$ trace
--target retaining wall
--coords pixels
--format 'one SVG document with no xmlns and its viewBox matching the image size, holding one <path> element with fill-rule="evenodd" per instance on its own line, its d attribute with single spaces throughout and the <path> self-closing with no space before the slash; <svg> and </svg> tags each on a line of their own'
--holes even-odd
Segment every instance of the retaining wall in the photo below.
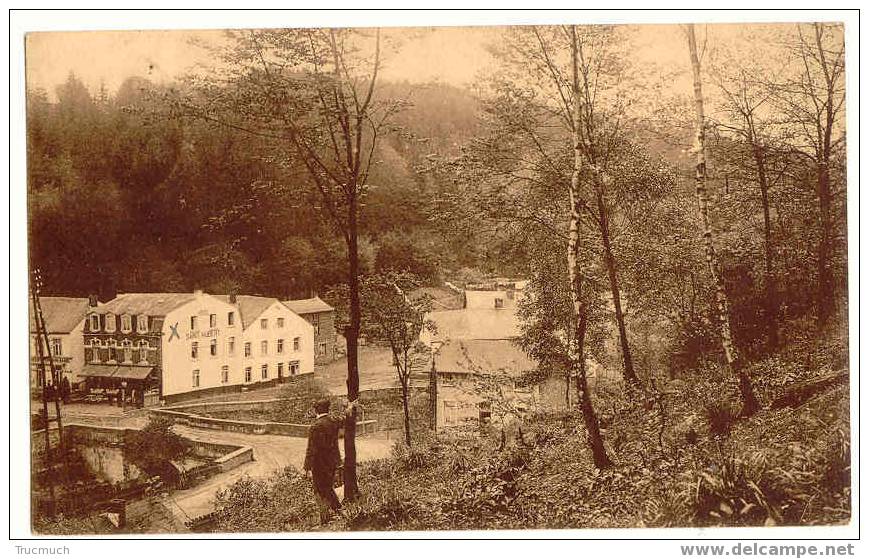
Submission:
<svg viewBox="0 0 869 559">
<path fill-rule="evenodd" d="M 151 414 L 170 418 L 176 422 L 198 428 L 262 435 L 267 434 L 306 438 L 310 425 L 276 422 L 265 422 L 234 420 L 202 416 L 186 411 L 179 411 L 183 408 L 189 408 L 194 406 L 181 406 L 177 407 L 150 410 Z M 357 434 L 361 435 L 374 432 L 376 425 L 376 420 L 357 421 Z M 233 411 L 232 408 L 224 407 L 220 411 Z M 223 402 L 219 404 L 233 404 L 230 402 Z M 243 402 L 244 405 L 251 402 Z M 215 408 L 210 408 L 215 412 Z"/>
</svg>

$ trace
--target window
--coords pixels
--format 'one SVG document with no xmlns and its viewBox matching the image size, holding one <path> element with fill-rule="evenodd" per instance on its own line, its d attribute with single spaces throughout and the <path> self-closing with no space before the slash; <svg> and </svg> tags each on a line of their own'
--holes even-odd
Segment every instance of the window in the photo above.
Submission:
<svg viewBox="0 0 869 559">
<path fill-rule="evenodd" d="M 116 351 L 117 344 L 116 340 L 112 339 L 107 341 L 106 345 L 107 345 L 108 349 L 107 362 L 116 362 L 116 357 L 117 349 Z"/>
<path fill-rule="evenodd" d="M 192 378 L 192 387 L 195 388 L 199 387 L 200 381 L 200 372 L 198 369 L 194 370 L 193 369 Z"/>
<path fill-rule="evenodd" d="M 210 355 L 213 357 L 218 355 L 218 343 L 217 339 L 212 339 L 210 342 Z"/>
<path fill-rule="evenodd" d="M 121 329 L 123 333 L 128 333 L 132 331 L 132 317 L 126 313 L 121 316 Z"/>
<path fill-rule="evenodd" d="M 190 330 L 194 332 L 197 328 L 197 316 L 191 316 L 190 319 Z"/>
<path fill-rule="evenodd" d="M 123 351 L 123 363 L 132 363 L 132 342 L 129 340 L 124 340 L 121 344 Z"/>
<path fill-rule="evenodd" d="M 450 401 L 443 401 L 444 415 L 444 425 L 456 425 L 458 422 L 458 413 L 457 406 L 456 402 Z"/>
<path fill-rule="evenodd" d="M 268 365 L 264 363 L 261 367 L 261 373 L 262 379 L 267 379 L 268 377 Z"/>
<path fill-rule="evenodd" d="M 281 362 L 277 364 L 277 374 L 278 378 L 282 378 L 284 373 L 284 364 L 285 363 Z"/>
<path fill-rule="evenodd" d="M 264 340 L 265 341 L 261 341 L 261 355 L 265 357 L 268 353 L 268 342 Z"/>
<path fill-rule="evenodd" d="M 148 324 L 147 315 L 141 314 L 137 316 L 137 331 L 141 333 L 147 332 L 148 328 Z"/>
<path fill-rule="evenodd" d="M 251 343 L 249 342 L 245 342 L 244 347 L 244 357 L 251 357 Z"/>
<path fill-rule="evenodd" d="M 299 351 L 300 349 L 300 338 L 296 336 L 293 340 L 293 350 L 295 351 Z"/>
<path fill-rule="evenodd" d="M 284 326 L 284 318 L 281 317 L 276 319 L 278 328 L 283 328 Z"/>
<path fill-rule="evenodd" d="M 251 382 L 252 378 L 252 371 L 251 367 L 246 367 L 245 370 L 245 382 Z"/>
<path fill-rule="evenodd" d="M 105 328 L 106 332 L 114 332 L 116 329 L 116 316 L 112 313 L 107 313 L 105 316 L 106 326 Z"/>
<path fill-rule="evenodd" d="M 503 308 L 504 306 L 504 302 L 502 298 L 495 298 L 494 302 L 494 306 L 496 309 Z"/>
<path fill-rule="evenodd" d="M 230 326 L 234 326 L 234 313 L 235 312 L 231 311 L 227 313 L 227 325 Z"/>
<path fill-rule="evenodd" d="M 268 319 L 267 319 L 264 318 L 260 320 L 260 325 L 261 329 L 267 329 L 268 327 Z"/>
<path fill-rule="evenodd" d="M 215 314 L 210 314 L 209 319 L 209 324 L 210 328 L 216 328 L 217 326 L 217 315 Z"/>
<path fill-rule="evenodd" d="M 289 363 L 289 369 L 290 375 L 297 375 L 299 372 L 299 362 L 297 361 L 293 361 Z"/>
<path fill-rule="evenodd" d="M 318 314 L 314 314 L 311 319 L 311 323 L 314 327 L 315 332 L 315 336 L 320 334 L 320 323 L 319 316 Z"/>
<path fill-rule="evenodd" d="M 318 355 L 326 355 L 327 351 L 327 344 L 323 342 L 322 342 L 318 344 Z"/>
<path fill-rule="evenodd" d="M 58 356 L 62 355 L 62 344 L 60 338 L 51 338 L 51 352 L 52 356 Z"/>
<path fill-rule="evenodd" d="M 226 364 L 221 367 L 221 383 L 225 384 L 228 383 L 229 375 L 229 368 Z"/>
<path fill-rule="evenodd" d="M 235 338 L 233 337 L 229 337 L 227 341 L 227 354 L 230 356 L 234 356 L 235 352 Z"/>
<path fill-rule="evenodd" d="M 198 359 L 198 342 L 192 342 L 191 345 L 191 358 L 194 359 Z"/>
<path fill-rule="evenodd" d="M 93 313 L 90 317 L 90 331 L 93 332 L 99 331 L 100 325 L 99 315 Z"/>
<path fill-rule="evenodd" d="M 481 402 L 478 404 L 479 412 L 479 420 L 481 424 L 485 425 L 491 422 L 491 415 L 492 415 L 490 402 Z"/>
<path fill-rule="evenodd" d="M 284 340 L 282 339 L 278 339 L 277 341 L 277 345 L 276 350 L 277 354 L 283 354 L 284 344 Z"/>
<path fill-rule="evenodd" d="M 91 361 L 95 363 L 99 363 L 101 361 L 100 356 L 100 352 L 101 342 L 97 339 L 92 339 L 91 342 Z"/>
<path fill-rule="evenodd" d="M 139 359 L 140 363 L 148 363 L 148 356 L 149 346 L 147 340 L 141 340 L 139 343 Z"/>
</svg>

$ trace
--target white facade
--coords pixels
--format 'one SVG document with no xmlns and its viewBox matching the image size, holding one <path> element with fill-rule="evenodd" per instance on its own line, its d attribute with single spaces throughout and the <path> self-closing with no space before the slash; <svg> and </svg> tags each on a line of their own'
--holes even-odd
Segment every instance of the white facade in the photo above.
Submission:
<svg viewBox="0 0 869 559">
<path fill-rule="evenodd" d="M 504 290 L 483 290 L 479 291 L 471 290 L 464 291 L 466 309 L 515 309 L 518 303 L 524 296 L 524 291 L 513 289 L 506 289 Z"/>
<path fill-rule="evenodd" d="M 238 346 L 231 355 L 229 341 L 234 338 L 237 344 L 242 336 L 243 329 L 239 312 L 236 307 L 207 294 L 197 293 L 194 299 L 174 309 L 165 315 L 162 331 L 162 396 L 166 396 L 241 383 L 243 379 L 238 366 Z"/>
<path fill-rule="evenodd" d="M 82 381 L 80 374 L 84 361 L 83 329 L 84 318 L 69 333 L 50 333 L 48 337 L 51 348 L 52 358 L 56 367 L 60 367 L 64 377 L 66 377 L 73 386 Z M 37 338 L 36 333 L 31 333 L 31 368 L 36 369 L 38 361 Z M 37 374 L 31 374 L 31 385 L 36 387 L 38 383 Z M 46 357 L 46 367 L 48 362 Z"/>
<path fill-rule="evenodd" d="M 244 316 L 247 305 L 235 304 L 207 294 L 197 294 L 195 299 L 169 312 L 165 317 L 162 333 L 162 393 L 163 397 L 202 390 L 274 381 L 294 375 L 314 372 L 314 327 L 274 298 L 257 316 Z"/>
<path fill-rule="evenodd" d="M 315 355 L 314 327 L 276 299 L 256 317 L 245 317 L 246 327 L 242 333 L 237 350 L 239 357 L 237 366 L 240 377 L 238 382 L 242 384 L 251 384 L 259 382 L 266 382 L 299 374 L 313 372 Z"/>
</svg>

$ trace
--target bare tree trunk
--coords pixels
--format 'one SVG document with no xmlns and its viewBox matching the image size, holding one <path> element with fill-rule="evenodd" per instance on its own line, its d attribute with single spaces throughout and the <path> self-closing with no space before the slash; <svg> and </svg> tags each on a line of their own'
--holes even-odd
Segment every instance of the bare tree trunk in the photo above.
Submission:
<svg viewBox="0 0 869 559">
<path fill-rule="evenodd" d="M 693 24 L 689 24 L 687 30 L 694 85 L 694 95 L 697 123 L 695 182 L 703 231 L 707 265 L 713 280 L 719 317 L 721 342 L 724 350 L 728 368 L 737 376 L 743 405 L 742 416 L 750 416 L 760 408 L 754 394 L 749 377 L 741 365 L 732 340 L 728 303 L 718 265 L 714 247 L 712 227 L 709 215 L 706 182 L 707 168 L 705 154 L 705 134 L 706 124 L 704 110 L 700 64 Z"/>
<path fill-rule="evenodd" d="M 434 353 L 432 356 L 432 364 L 429 376 L 429 390 L 430 428 L 433 432 L 437 430 L 437 402 L 438 394 L 436 360 Z"/>
<path fill-rule="evenodd" d="M 597 193 L 597 202 L 599 217 L 599 225 L 603 247 L 604 261 L 607 270 L 613 302 L 623 360 L 623 376 L 628 383 L 639 384 L 639 379 L 636 374 L 626 332 L 626 327 L 622 307 L 615 259 L 612 251 L 609 227 L 608 212 L 604 198 L 603 188 L 599 187 Z"/>
<path fill-rule="evenodd" d="M 399 371 L 399 378 L 402 395 L 403 416 L 404 422 L 405 441 L 407 446 L 411 447 L 411 433 L 410 426 L 408 385 L 409 383 L 409 368 L 407 352 L 405 349 L 404 356 L 404 372 Z"/>
<path fill-rule="evenodd" d="M 581 121 L 576 30 L 572 25 L 571 30 L 572 69 L 574 98 L 573 115 L 573 137 L 574 161 L 569 191 L 570 213 L 567 259 L 570 288 L 576 322 L 574 338 L 571 342 L 578 396 L 589 443 L 595 466 L 602 469 L 611 466 L 611 462 L 606 452 L 587 385 L 584 351 L 585 334 L 587 326 L 588 308 L 583 298 L 581 262 L 579 258 L 580 234 L 580 201 L 579 192 L 582 161 L 582 149 L 579 129 Z"/>
<path fill-rule="evenodd" d="M 754 145 L 754 155 L 761 195 L 761 200 L 764 219 L 764 244 L 765 260 L 764 277 L 765 299 L 765 314 L 767 333 L 767 349 L 771 351 L 776 349 L 779 343 L 778 334 L 778 292 L 775 278 L 773 262 L 773 251 L 769 195 L 769 186 L 766 171 L 766 162 L 762 147 L 757 145 L 757 139 L 751 131 Z"/>
<path fill-rule="evenodd" d="M 348 208 L 349 219 L 347 235 L 349 268 L 348 280 L 349 288 L 349 322 L 345 332 L 347 347 L 347 390 L 348 400 L 352 402 L 359 398 L 358 340 L 361 324 L 358 241 L 358 203 L 355 194 L 350 196 Z M 348 501 L 354 501 L 359 494 L 356 466 L 356 448 L 355 443 L 356 421 L 356 407 L 352 411 L 345 420 L 344 437 L 344 498 Z"/>
<path fill-rule="evenodd" d="M 610 467 L 612 463 L 606 451 L 601 433 L 597 416 L 593 406 L 588 387 L 584 351 L 584 340 L 587 327 L 587 309 L 582 309 L 575 342 L 577 347 L 578 367 L 576 378 L 576 386 L 579 397 L 582 414 L 588 437 L 588 443 L 592 451 L 593 461 L 596 467 L 602 469 Z"/>
<path fill-rule="evenodd" d="M 818 157 L 818 175 L 817 186 L 819 201 L 821 236 L 818 249 L 818 326 L 823 327 L 828 323 L 833 311 L 834 300 L 832 270 L 830 265 L 832 225 L 831 210 L 832 197 L 830 181 L 830 166 L 832 151 L 832 135 L 836 111 L 834 107 L 834 93 L 836 85 L 834 74 L 835 68 L 830 67 L 822 40 L 822 28 L 820 23 L 813 23 L 817 56 L 824 73 L 826 92 L 824 103 L 823 123 L 819 127 L 822 131 Z"/>
<path fill-rule="evenodd" d="M 830 265 L 830 252 L 832 223 L 831 214 L 831 205 L 832 197 L 830 187 L 830 182 L 828 160 L 829 155 L 822 154 L 818 170 L 817 189 L 819 200 L 820 237 L 818 247 L 818 264 L 817 319 L 819 327 L 823 327 L 828 323 L 833 311 L 833 284 L 832 271 Z"/>
</svg>

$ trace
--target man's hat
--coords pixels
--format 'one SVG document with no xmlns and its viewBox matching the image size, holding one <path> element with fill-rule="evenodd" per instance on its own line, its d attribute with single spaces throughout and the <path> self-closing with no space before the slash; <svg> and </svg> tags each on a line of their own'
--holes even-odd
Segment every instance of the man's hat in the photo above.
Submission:
<svg viewBox="0 0 869 559">
<path fill-rule="evenodd" d="M 314 403 L 314 409 L 317 414 L 323 413 L 328 413 L 329 411 L 331 402 L 328 398 L 324 398 L 319 400 Z"/>
</svg>

